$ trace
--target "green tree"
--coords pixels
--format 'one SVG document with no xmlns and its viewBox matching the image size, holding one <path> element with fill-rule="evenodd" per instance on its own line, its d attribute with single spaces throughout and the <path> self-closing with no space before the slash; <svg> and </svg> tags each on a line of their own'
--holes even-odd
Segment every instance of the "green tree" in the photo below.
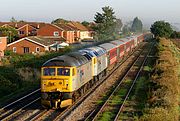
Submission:
<svg viewBox="0 0 180 121">
<path fill-rule="evenodd" d="M 128 35 L 130 32 L 130 27 L 127 26 L 129 25 L 124 25 L 122 31 L 124 35 Z"/>
<path fill-rule="evenodd" d="M 131 28 L 131 31 L 134 32 L 142 32 L 143 26 L 143 25 L 140 19 L 139 20 L 137 16 L 136 18 L 134 18 Z"/>
<path fill-rule="evenodd" d="M 65 23 L 66 23 L 69 21 L 61 18 L 59 18 L 54 20 L 50 23 L 54 24 Z"/>
<path fill-rule="evenodd" d="M 86 21 L 82 21 L 84 22 L 80 23 L 87 27 L 88 25 L 89 27 L 90 23 Z"/>
<path fill-rule="evenodd" d="M 119 34 L 121 32 L 123 24 L 121 20 L 122 19 L 116 19 L 115 28 L 115 32 Z"/>
<path fill-rule="evenodd" d="M 101 13 L 97 12 L 94 18 L 95 20 L 93 21 L 97 24 L 96 25 L 94 29 L 97 33 L 98 40 L 99 39 L 108 39 L 112 38 L 112 34 L 113 35 L 115 31 L 116 19 L 115 15 L 114 15 L 115 13 L 111 7 L 107 6 L 103 7 L 102 10 L 103 12 Z"/>
<path fill-rule="evenodd" d="M 27 21 L 23 20 L 19 20 L 18 22 L 19 22 L 23 23 Z"/>
<path fill-rule="evenodd" d="M 13 16 L 10 20 L 10 22 L 12 22 L 16 23 L 17 21 Z"/>
<path fill-rule="evenodd" d="M 170 24 L 168 22 L 162 21 L 156 21 L 152 26 L 151 24 L 151 28 L 150 28 L 152 33 L 156 36 L 154 37 L 164 37 L 169 38 L 173 32 L 173 31 Z"/>
<path fill-rule="evenodd" d="M 180 38 L 180 32 L 175 31 L 171 34 L 171 38 Z"/>
<path fill-rule="evenodd" d="M 8 43 L 10 43 L 14 41 L 18 38 L 18 32 L 15 28 L 9 27 L 0 27 L 0 33 L 1 33 L 6 36 L 8 36 Z"/>
</svg>

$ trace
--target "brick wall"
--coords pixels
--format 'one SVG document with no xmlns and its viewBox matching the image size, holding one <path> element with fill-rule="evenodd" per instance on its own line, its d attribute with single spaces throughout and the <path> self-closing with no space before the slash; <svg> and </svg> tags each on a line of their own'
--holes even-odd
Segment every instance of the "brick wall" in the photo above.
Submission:
<svg viewBox="0 0 180 121">
<path fill-rule="evenodd" d="M 7 43 L 7 37 L 0 37 L 0 57 L 3 57 L 4 55 L 4 50 L 6 49 Z"/>
<path fill-rule="evenodd" d="M 36 53 L 36 48 L 39 47 L 40 51 L 41 52 L 45 52 L 45 48 L 44 47 L 34 43 L 26 40 L 25 39 L 21 41 L 13 44 L 7 47 L 7 50 L 12 50 L 13 52 L 13 47 L 16 47 L 16 53 L 20 54 L 24 54 L 24 49 L 25 47 L 29 48 L 29 53 Z"/>
<path fill-rule="evenodd" d="M 72 31 L 64 31 L 63 34 L 64 39 L 65 38 L 67 43 L 74 43 L 74 32 Z"/>
<path fill-rule="evenodd" d="M 28 36 L 35 36 L 37 34 L 37 30 L 33 27 L 27 24 L 28 25 L 23 26 L 23 27 L 18 29 L 18 33 L 20 38 L 22 38 Z"/>
<path fill-rule="evenodd" d="M 63 33 L 62 30 L 61 30 L 54 26 L 49 24 L 46 24 L 46 25 L 42 27 L 37 31 L 37 35 L 40 36 L 54 36 L 54 32 L 58 32 L 59 34 L 59 36 L 63 36 L 62 33 Z"/>
</svg>

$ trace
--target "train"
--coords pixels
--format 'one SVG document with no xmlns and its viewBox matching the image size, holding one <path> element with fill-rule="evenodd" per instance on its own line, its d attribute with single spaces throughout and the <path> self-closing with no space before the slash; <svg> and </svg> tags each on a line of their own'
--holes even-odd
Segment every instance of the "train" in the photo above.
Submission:
<svg viewBox="0 0 180 121">
<path fill-rule="evenodd" d="M 41 70 L 41 105 L 45 108 L 52 108 L 54 109 L 63 108 L 71 105 L 88 90 L 98 81 L 104 76 L 119 62 L 125 57 L 142 42 L 146 39 L 152 37 L 150 33 L 142 34 L 131 36 L 117 40 L 107 42 L 99 45 L 86 48 L 60 56 L 51 59 L 47 61 L 42 65 Z"/>
</svg>

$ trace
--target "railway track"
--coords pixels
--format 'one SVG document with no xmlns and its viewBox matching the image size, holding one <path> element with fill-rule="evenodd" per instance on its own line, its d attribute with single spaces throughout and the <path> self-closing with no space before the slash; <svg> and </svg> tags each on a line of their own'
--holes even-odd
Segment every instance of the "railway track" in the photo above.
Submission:
<svg viewBox="0 0 180 121">
<path fill-rule="evenodd" d="M 0 109 L 0 120 L 8 120 L 12 117 L 19 113 L 20 112 L 24 109 L 33 104 L 34 103 L 36 103 L 39 99 L 40 101 L 40 89 L 38 89 L 34 91 L 25 96 L 24 96 L 21 98 L 5 106 Z"/>
<path fill-rule="evenodd" d="M 125 75 L 123 77 L 119 83 L 113 90 L 112 92 L 106 100 L 103 105 L 101 105 L 96 109 L 91 112 L 85 119 L 85 121 L 92 120 L 92 121 L 101 120 L 105 119 L 106 116 L 106 120 L 111 120 L 117 121 L 125 103 L 129 96 L 135 84 L 144 65 L 151 50 L 151 47 L 147 52 L 143 51 L 132 65 Z M 109 119 L 107 119 L 107 115 L 109 115 L 108 118 Z"/>
</svg>

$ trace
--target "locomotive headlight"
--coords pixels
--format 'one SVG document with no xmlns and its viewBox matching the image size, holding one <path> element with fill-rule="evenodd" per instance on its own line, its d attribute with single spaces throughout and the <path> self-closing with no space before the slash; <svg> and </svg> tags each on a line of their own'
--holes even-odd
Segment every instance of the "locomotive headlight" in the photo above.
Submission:
<svg viewBox="0 0 180 121">
<path fill-rule="evenodd" d="M 65 80 L 66 83 L 68 83 L 68 80 Z"/>
<path fill-rule="evenodd" d="M 47 99 L 48 98 L 48 94 L 46 93 L 41 93 L 41 98 L 43 99 Z"/>
</svg>

